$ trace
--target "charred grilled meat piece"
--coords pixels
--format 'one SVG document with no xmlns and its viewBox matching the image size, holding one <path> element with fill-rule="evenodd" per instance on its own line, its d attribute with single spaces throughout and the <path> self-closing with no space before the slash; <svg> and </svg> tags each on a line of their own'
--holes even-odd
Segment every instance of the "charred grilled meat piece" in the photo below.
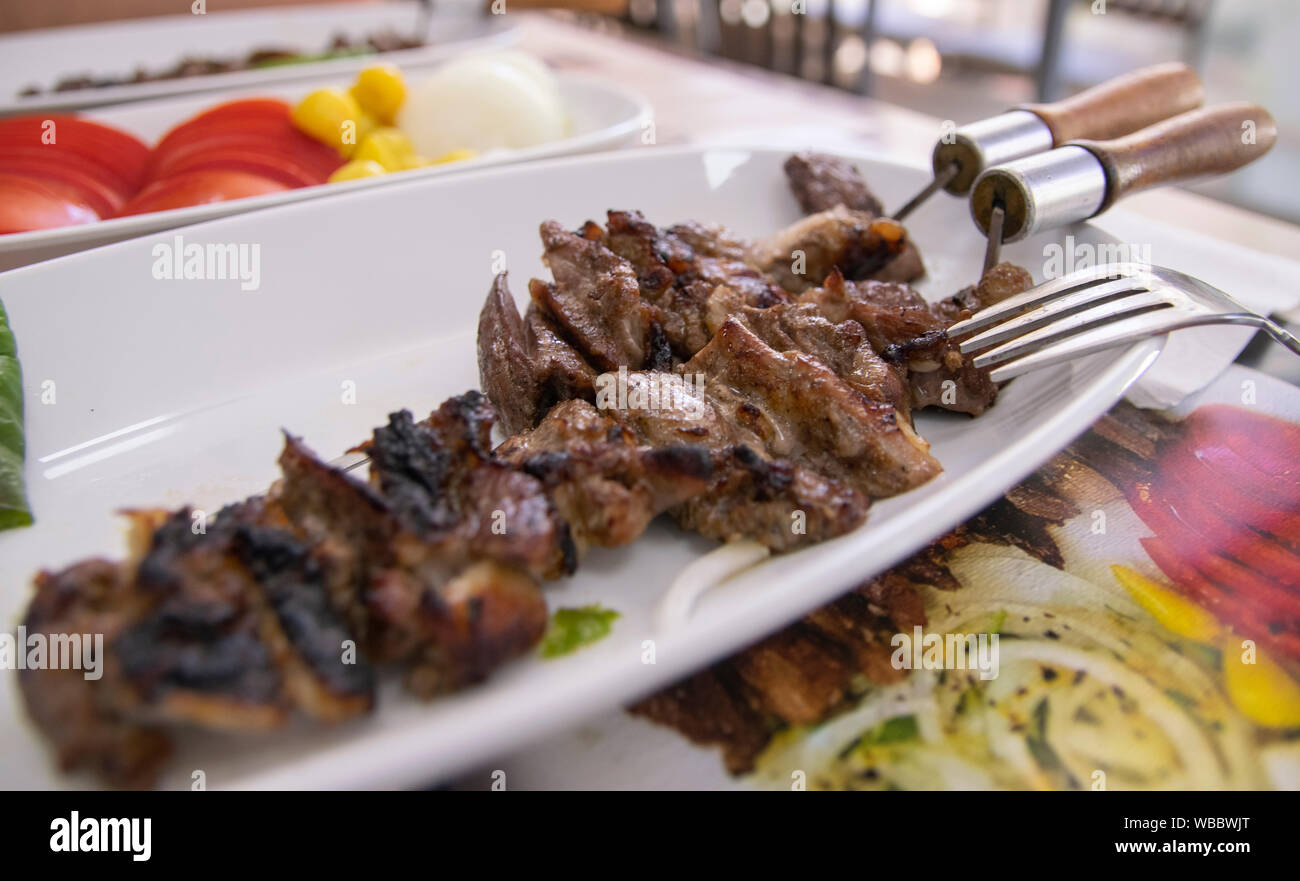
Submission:
<svg viewBox="0 0 1300 881">
<path fill-rule="evenodd" d="M 888 403 L 894 406 L 905 419 L 910 417 L 911 402 L 904 371 L 887 363 L 876 353 L 860 324 L 850 319 L 835 323 L 827 319 L 813 303 L 782 304 L 768 309 L 758 309 L 738 304 L 726 288 L 719 288 L 711 298 L 708 319 L 710 332 L 715 333 L 728 318 L 734 318 L 775 350 L 782 352 L 799 352 L 815 358 L 870 400 Z"/>
<path fill-rule="evenodd" d="M 791 189 L 805 214 L 813 214 L 832 209 L 838 205 L 875 216 L 883 216 L 884 210 L 881 203 L 870 190 L 856 167 L 849 161 L 832 155 L 812 152 L 800 152 L 789 157 L 783 166 Z"/>
<path fill-rule="evenodd" d="M 635 271 L 642 297 L 658 310 L 665 335 L 677 359 L 686 360 L 706 344 L 710 335 L 704 317 L 710 293 L 719 285 L 727 285 L 747 305 L 763 309 L 791 299 L 774 281 L 751 265 L 750 245 L 721 227 L 686 222 L 660 231 L 637 211 L 609 211 L 605 241 L 611 250 L 628 261 Z"/>
<path fill-rule="evenodd" d="M 904 252 L 908 240 L 903 226 L 892 220 L 838 206 L 831 209 L 807 217 L 774 234 L 755 248 L 754 259 L 758 268 L 771 274 L 787 291 L 800 292 L 820 285 L 836 269 L 848 279 L 871 279 Z"/>
<path fill-rule="evenodd" d="M 709 451 L 698 444 L 675 443 L 656 447 L 639 444 L 631 432 L 583 400 L 570 400 L 555 406 L 534 431 L 508 438 L 496 451 L 497 456 L 540 480 L 546 487 L 556 508 L 564 516 L 580 551 L 589 546 L 620 546 L 637 539 L 656 515 L 708 489 L 714 475 Z"/>
<path fill-rule="evenodd" d="M 595 371 L 562 336 L 559 327 L 531 302 L 522 321 L 508 286 L 506 273 L 501 273 L 495 279 L 479 318 L 477 344 L 480 381 L 484 391 L 495 406 L 505 430 L 513 434 L 531 429 L 555 402 L 574 398 L 594 399 Z M 533 285 L 547 287 L 545 283 L 534 280 Z"/>
<path fill-rule="evenodd" d="M 869 401 L 819 361 L 802 354 L 776 352 L 735 318 L 725 321 L 711 342 L 682 369 L 706 376 L 706 393 L 747 442 L 774 458 L 790 458 L 875 497 L 891 496 L 925 483 L 942 470 L 924 442 L 890 404 Z"/>
<path fill-rule="evenodd" d="M 25 670 L 21 681 L 28 709 L 38 726 L 54 740 L 62 767 L 90 766 L 118 785 L 147 785 L 168 753 L 167 726 L 185 725 L 222 730 L 264 730 L 281 726 L 295 707 L 321 721 L 335 721 L 368 712 L 373 705 L 374 675 L 364 656 L 344 661 L 344 644 L 351 636 L 325 597 L 323 572 L 308 548 L 289 533 L 268 523 L 260 499 L 228 507 L 198 530 L 190 511 L 132 513 L 142 556 L 137 563 L 85 562 L 55 574 L 41 573 L 25 623 L 31 633 L 103 633 L 102 678 L 87 682 L 81 670 Z"/>
<path fill-rule="evenodd" d="M 876 281 L 848 282 L 834 272 L 821 287 L 804 292 L 800 302 L 813 305 L 831 321 L 855 320 L 862 326 L 871 344 L 886 362 L 906 370 L 913 409 L 930 405 L 978 416 L 996 399 L 997 389 L 984 370 L 977 369 L 943 333 L 955 320 L 1033 285 L 1028 272 L 1011 264 L 1000 264 L 989 271 L 979 285 L 932 305 L 908 285 Z"/>
<path fill-rule="evenodd" d="M 367 448 L 372 457 L 371 483 L 365 484 L 317 460 L 297 439 L 288 438 L 280 460 L 284 475 L 275 500 L 334 566 L 329 595 L 336 607 L 344 610 L 357 638 L 376 660 L 408 664 L 407 684 L 415 693 L 427 696 L 478 681 L 503 662 L 529 649 L 541 638 L 547 619 L 546 605 L 531 571 L 551 575 L 570 570 L 575 559 L 572 544 L 537 480 L 489 459 L 486 449 L 492 416 L 480 394 L 471 393 L 446 402 L 427 422 L 416 425 L 407 413 L 398 413 Z"/>
<path fill-rule="evenodd" d="M 638 370 L 655 360 L 652 324 L 656 324 L 652 306 L 642 300 L 635 272 L 627 261 L 613 252 L 597 239 L 566 231 L 556 221 L 546 221 L 540 230 L 545 252 L 544 258 L 553 275 L 554 284 L 530 284 L 530 294 L 546 314 L 554 318 L 568 339 L 573 341 L 590 363 L 602 370 L 613 370 L 620 366 Z"/>
<path fill-rule="evenodd" d="M 55 573 L 41 572 L 35 579 L 35 594 L 28 607 L 23 623 L 29 633 L 103 635 L 104 653 L 100 679 L 88 680 L 81 669 L 23 669 L 18 675 L 25 706 L 34 724 L 53 744 L 61 770 L 68 771 L 86 767 L 116 786 L 147 787 L 170 754 L 171 742 L 160 725 L 138 719 L 130 710 L 141 701 L 124 680 L 120 667 L 108 648 L 152 603 L 133 586 L 133 566 L 93 558 Z"/>
<path fill-rule="evenodd" d="M 715 480 L 708 491 L 672 509 L 672 515 L 681 527 L 721 542 L 751 539 L 779 553 L 841 536 L 865 522 L 870 502 L 868 497 L 843 481 L 833 479 L 787 459 L 768 460 L 744 444 L 723 448 L 715 452 Z"/>
<path fill-rule="evenodd" d="M 364 657 L 351 664 L 343 661 L 344 642 L 351 636 L 325 596 L 325 574 L 308 547 L 285 530 L 266 524 L 260 498 L 225 508 L 198 533 L 188 508 L 170 515 L 153 532 L 148 552 L 140 559 L 134 585 L 155 604 L 113 642 L 124 675 L 157 718 L 209 727 L 268 728 L 281 724 L 294 705 L 316 718 L 333 721 L 368 711 L 373 703 L 374 676 Z"/>
<path fill-rule="evenodd" d="M 539 578 L 552 578 L 571 573 L 575 563 L 566 526 L 556 513 L 540 483 L 492 456 L 490 433 L 496 416 L 488 400 L 478 392 L 469 392 L 444 402 L 427 420 L 416 424 L 407 410 L 392 414 L 388 425 L 375 430 L 373 440 L 362 448 L 371 455 L 370 484 L 407 529 L 438 541 L 443 558 L 454 563 L 481 557 L 524 569 Z"/>
<path fill-rule="evenodd" d="M 805 214 L 815 214 L 841 206 L 876 217 L 886 216 L 883 207 L 871 191 L 855 166 L 846 160 L 825 154 L 806 152 L 792 155 L 785 163 L 784 168 L 792 191 Z M 868 277 L 874 280 L 908 282 L 925 275 L 925 268 L 918 249 L 909 237 L 900 253 Z"/>
</svg>

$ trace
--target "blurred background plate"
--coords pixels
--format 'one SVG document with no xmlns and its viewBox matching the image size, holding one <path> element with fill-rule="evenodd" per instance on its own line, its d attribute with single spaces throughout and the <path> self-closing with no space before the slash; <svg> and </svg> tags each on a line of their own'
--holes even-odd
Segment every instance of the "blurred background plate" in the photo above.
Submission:
<svg viewBox="0 0 1300 881">
<path fill-rule="evenodd" d="M 269 194 L 105 220 L 87 224 L 0 235 L 0 270 L 10 269 L 140 235 L 291 202 L 330 197 L 349 191 L 402 185 L 417 180 L 489 166 L 612 149 L 637 141 L 651 118 L 651 107 L 641 95 L 608 80 L 581 74 L 560 72 L 556 74 L 562 100 L 573 125 L 569 137 L 531 147 L 493 152 L 465 160 L 352 181 L 286 190 Z M 348 87 L 351 78 L 145 102 L 86 111 L 79 115 L 127 131 L 150 145 L 176 124 L 225 101 L 248 97 L 281 97 L 292 103 L 316 87 L 333 85 Z"/>
<path fill-rule="evenodd" d="M 474 6 L 442 4 L 429 16 L 421 3 L 404 0 L 378 4 L 301 6 L 200 15 L 190 14 L 19 32 L 0 36 L 0 116 L 24 113 L 63 111 L 176 95 L 248 88 L 291 81 L 343 76 L 382 60 L 407 69 L 430 66 L 466 50 L 508 45 L 516 40 L 516 26 L 504 16 L 483 16 Z M 423 47 L 138 83 L 52 92 L 56 84 L 65 78 L 87 75 L 94 79 L 128 77 L 140 69 L 155 74 L 187 58 L 243 58 L 255 50 L 287 50 L 312 55 L 324 53 L 337 35 L 355 42 L 385 32 L 424 39 Z M 23 96 L 24 89 L 40 88 L 41 94 Z"/>
</svg>

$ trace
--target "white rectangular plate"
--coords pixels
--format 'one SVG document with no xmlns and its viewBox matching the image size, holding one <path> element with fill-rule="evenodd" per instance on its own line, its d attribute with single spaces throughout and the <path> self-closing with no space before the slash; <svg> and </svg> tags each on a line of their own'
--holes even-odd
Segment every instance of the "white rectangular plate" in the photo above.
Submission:
<svg viewBox="0 0 1300 881">
<path fill-rule="evenodd" d="M 643 97 L 614 83 L 591 76 L 561 72 L 556 75 L 562 101 L 570 117 L 571 133 L 563 139 L 522 149 L 494 151 L 466 160 L 347 182 L 292 189 L 246 198 L 105 220 L 89 224 L 0 235 L 0 271 L 153 232 L 287 203 L 338 195 L 345 192 L 406 184 L 414 180 L 463 172 L 470 169 L 558 156 L 614 149 L 638 138 L 651 116 L 651 108 Z M 172 127 L 201 112 L 229 100 L 250 97 L 280 97 L 293 103 L 316 87 L 351 84 L 351 76 L 343 78 L 152 101 L 93 110 L 80 115 L 130 132 L 151 146 Z"/>
<path fill-rule="evenodd" d="M 261 289 L 243 293 L 237 281 L 160 281 L 152 278 L 153 246 L 176 233 L 147 237 L 0 275 L 0 291 L 19 341 L 28 414 L 28 478 L 37 524 L 0 535 L 0 609 L 6 622 L 19 622 L 35 570 L 123 550 L 120 507 L 193 504 L 208 511 L 263 489 L 276 478 L 281 426 L 301 435 L 324 458 L 342 453 L 399 407 L 423 415 L 447 397 L 476 386 L 475 323 L 498 261 L 507 262 L 516 296 L 523 300 L 529 276 L 544 276 L 536 225 L 551 217 L 571 228 L 612 208 L 639 208 L 657 225 L 692 219 L 725 223 L 746 236 L 763 236 L 799 217 L 780 170 L 785 152 L 759 149 L 648 149 L 472 172 L 219 220 L 178 231 L 187 243 L 256 243 L 261 249 Z M 662 633 L 652 627 L 655 604 L 681 568 L 711 548 L 710 543 L 658 523 L 633 547 L 594 553 L 575 577 L 547 586 L 552 608 L 599 602 L 623 614 L 606 640 L 559 660 L 518 660 L 479 687 L 427 704 L 405 696 L 389 681 L 372 718 L 332 729 L 297 729 L 261 739 L 205 737 L 185 745 L 163 786 L 187 786 L 193 769 L 203 769 L 210 787 L 357 787 L 425 784 L 656 689 L 778 628 L 904 557 L 973 514 L 1071 440 L 1113 404 L 1159 351 L 1153 342 L 1023 377 L 1007 386 L 995 407 L 978 419 L 923 412 L 916 422 L 947 471 L 919 490 L 876 504 L 866 526 L 841 539 L 764 563 L 709 592 L 685 624 Z M 908 224 L 931 269 L 923 289 L 934 298 L 970 283 L 980 264 L 983 243 L 957 203 L 938 196 Z M 85 778 L 59 777 L 22 712 L 13 672 L 0 674 L 4 750 L 0 752 L 0 786 L 86 785 Z M 897 204 L 926 180 L 922 170 L 863 155 L 855 159 L 886 204 Z M 1007 253 L 1039 275 L 1043 246 L 1063 235 L 1020 243 Z M 1086 226 L 1071 230 L 1077 241 L 1101 241 L 1101 233 Z M 344 383 L 355 390 L 356 404 L 342 404 Z"/>
<path fill-rule="evenodd" d="M 355 41 L 386 30 L 413 35 L 421 23 L 419 5 L 413 1 L 355 5 L 333 4 L 222 12 L 215 2 L 205 15 L 185 14 L 19 32 L 0 36 L 0 115 L 71 110 L 207 91 L 239 89 L 297 80 L 319 79 L 355 72 L 381 58 L 398 66 L 429 66 L 467 49 L 506 45 L 517 38 L 517 27 L 504 16 L 484 16 L 475 5 L 443 4 L 427 22 L 424 48 L 175 79 L 23 96 L 20 92 L 30 86 L 48 90 L 64 77 L 88 74 L 94 77 L 129 76 L 139 69 L 158 73 L 186 57 L 242 58 L 256 49 L 286 49 L 310 54 L 323 52 L 335 35 L 341 34 Z M 189 2 L 176 4 L 187 10 Z"/>
</svg>

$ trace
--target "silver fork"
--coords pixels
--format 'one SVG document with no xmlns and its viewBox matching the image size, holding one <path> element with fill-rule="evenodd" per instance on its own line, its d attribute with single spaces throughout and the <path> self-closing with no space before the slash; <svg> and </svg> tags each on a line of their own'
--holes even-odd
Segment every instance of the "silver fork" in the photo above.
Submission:
<svg viewBox="0 0 1300 881">
<path fill-rule="evenodd" d="M 1300 356 L 1300 340 L 1271 320 L 1244 307 L 1222 291 L 1188 275 L 1165 268 L 1132 263 L 1106 264 L 1078 271 L 1040 285 L 987 308 L 947 329 L 951 339 L 982 331 L 959 342 L 963 354 L 987 349 L 973 359 L 975 367 L 993 367 L 991 379 L 1000 382 L 1039 368 L 1050 366 L 1144 338 L 1190 327 L 1215 324 L 1251 325 L 1267 331 L 1275 340 Z"/>
</svg>

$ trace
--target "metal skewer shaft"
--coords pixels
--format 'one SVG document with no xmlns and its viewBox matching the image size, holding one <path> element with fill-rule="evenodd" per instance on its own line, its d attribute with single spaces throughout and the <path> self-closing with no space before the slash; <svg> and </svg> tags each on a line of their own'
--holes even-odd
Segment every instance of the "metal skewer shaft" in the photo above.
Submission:
<svg viewBox="0 0 1300 881">
<path fill-rule="evenodd" d="M 988 168 L 1052 149 L 1070 140 L 1082 138 L 1105 139 L 1114 138 L 1200 106 L 1203 99 L 1203 86 L 1194 71 L 1179 62 L 1149 67 L 1118 77 L 1057 103 L 1040 105 L 1024 105 L 1000 115 L 966 125 L 940 140 L 931 156 L 935 178 L 892 216 L 901 220 L 941 188 L 959 197 L 968 193 L 979 175 Z"/>
</svg>

